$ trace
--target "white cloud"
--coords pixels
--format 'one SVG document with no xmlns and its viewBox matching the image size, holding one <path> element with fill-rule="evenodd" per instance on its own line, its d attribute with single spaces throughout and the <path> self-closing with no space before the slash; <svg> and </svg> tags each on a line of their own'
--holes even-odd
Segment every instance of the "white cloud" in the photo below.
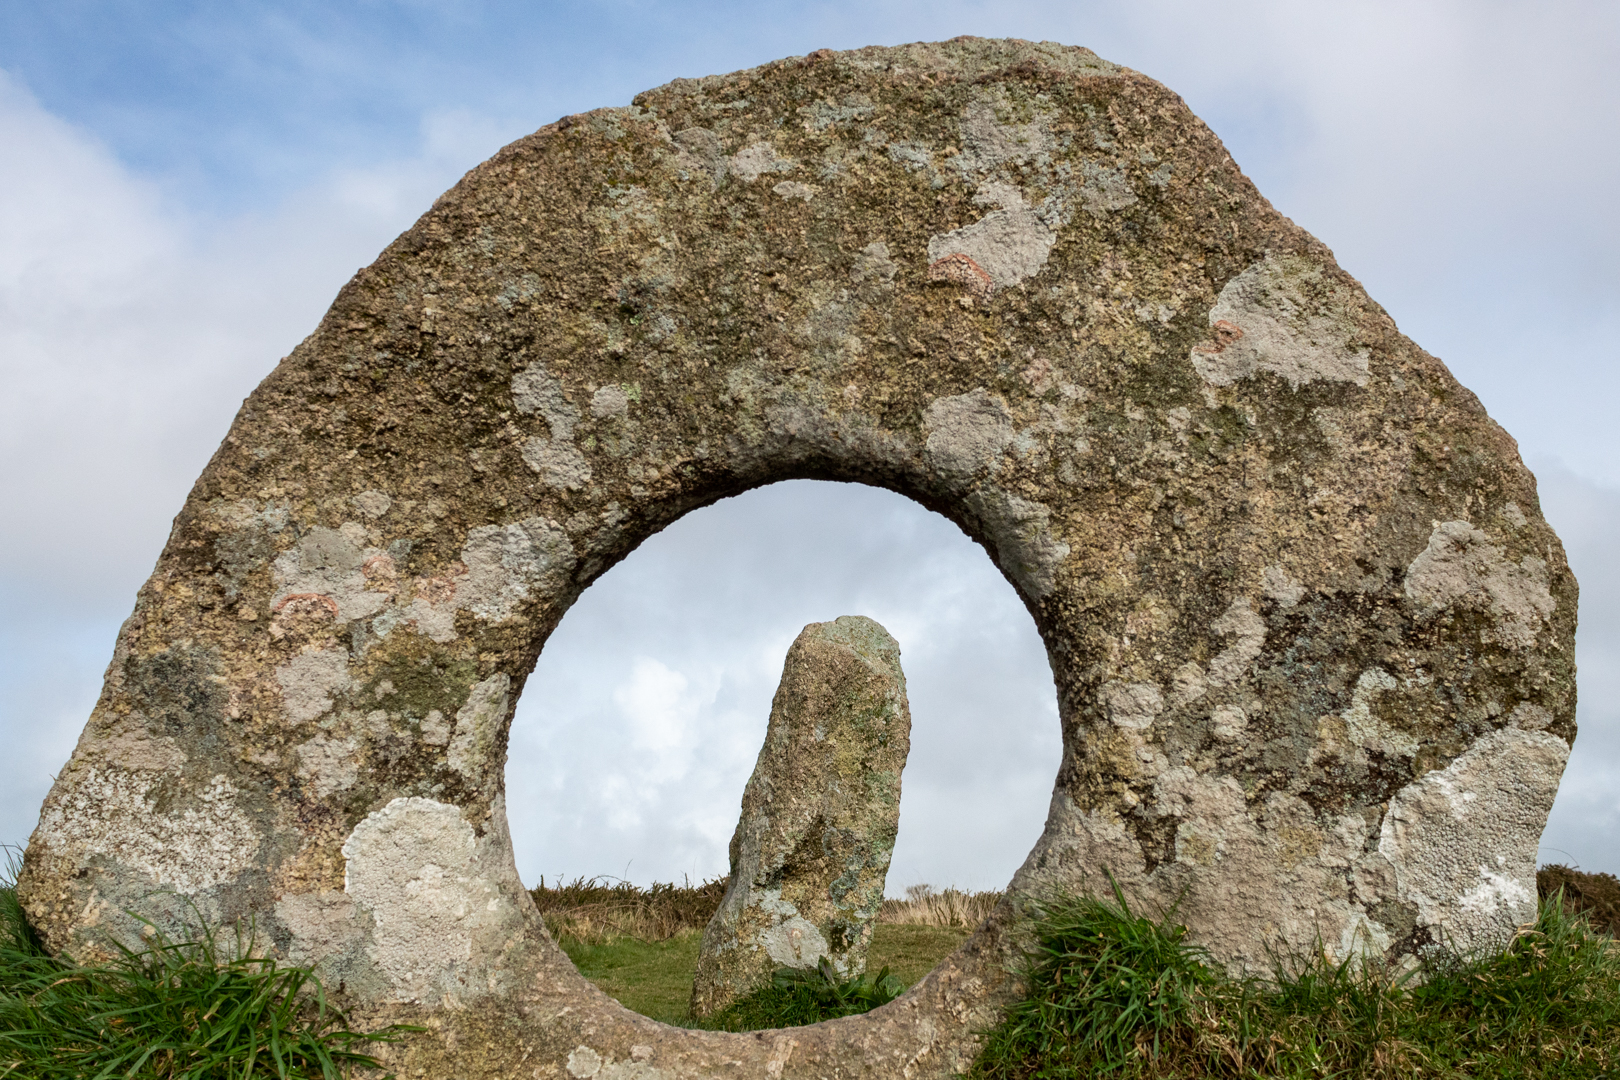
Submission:
<svg viewBox="0 0 1620 1080">
<path fill-rule="evenodd" d="M 652 758 L 654 763 L 646 781 L 657 784 L 677 781 L 686 776 L 697 739 L 695 725 L 703 708 L 713 701 L 713 691 L 705 695 L 693 688 L 687 676 L 650 657 L 638 656 L 633 662 L 630 680 L 612 691 L 611 698 L 627 722 L 630 736 L 630 747 Z"/>
<path fill-rule="evenodd" d="M 491 128 L 471 115 L 438 114 L 424 122 L 424 150 L 416 158 L 338 175 L 258 215 L 213 221 L 187 215 L 155 185 L 125 168 L 95 138 L 45 111 L 15 78 L 0 74 L 0 340 L 0 547 L 0 735 L 13 752 L 6 784 L 0 784 L 0 842 L 21 843 L 31 831 L 52 774 L 64 762 L 95 699 L 117 627 L 166 538 L 170 520 L 226 430 L 238 403 L 313 326 L 341 284 L 419 214 L 458 173 L 494 149 Z"/>
<path fill-rule="evenodd" d="M 1542 510 L 1558 532 L 1581 589 L 1576 657 L 1579 673 L 1578 735 L 1542 842 L 1541 861 L 1572 863 L 1589 870 L 1620 871 L 1620 491 L 1593 484 L 1555 462 L 1537 463 Z"/>
</svg>

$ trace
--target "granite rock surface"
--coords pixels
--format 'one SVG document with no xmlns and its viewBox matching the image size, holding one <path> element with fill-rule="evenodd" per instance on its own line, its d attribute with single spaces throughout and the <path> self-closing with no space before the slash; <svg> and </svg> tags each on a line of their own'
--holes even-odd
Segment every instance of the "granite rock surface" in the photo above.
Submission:
<svg viewBox="0 0 1620 1080">
<path fill-rule="evenodd" d="M 426 1029 L 388 1050 L 400 1076 L 946 1077 L 967 1069 L 981 1031 L 1016 994 L 1025 897 L 1105 886 L 1105 867 L 1141 910 L 1179 901 L 1193 937 L 1234 969 L 1264 968 L 1267 947 L 1326 949 L 1401 964 L 1438 943 L 1489 949 L 1532 915 L 1535 846 L 1574 734 L 1576 584 L 1513 441 L 1438 361 L 1405 336 L 1324 246 L 1274 209 L 1173 91 L 1083 49 L 1039 42 L 959 40 L 790 58 L 736 74 L 681 81 L 544 127 L 475 168 L 342 290 L 316 329 L 249 396 L 188 498 L 118 640 L 99 701 L 45 802 L 18 881 L 19 899 L 51 948 L 88 958 L 141 939 L 138 916 L 175 935 L 196 918 L 256 926 L 268 953 L 314 964 L 358 1023 L 410 1021 Z M 868 1015 L 789 1032 L 742 1035 L 674 1030 L 627 1012 L 590 986 L 549 939 L 515 871 L 504 813 L 504 753 L 512 706 L 548 636 L 581 591 L 653 532 L 716 500 L 790 477 L 879 484 L 943 513 L 981 544 L 1025 602 L 1050 657 L 1064 748 L 1045 828 L 992 919 L 904 997 Z"/>
</svg>

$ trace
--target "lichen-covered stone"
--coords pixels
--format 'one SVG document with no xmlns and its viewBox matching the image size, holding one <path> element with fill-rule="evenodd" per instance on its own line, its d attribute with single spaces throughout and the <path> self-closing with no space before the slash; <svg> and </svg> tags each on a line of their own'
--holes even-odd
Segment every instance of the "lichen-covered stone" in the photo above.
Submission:
<svg viewBox="0 0 1620 1080">
<path fill-rule="evenodd" d="M 1146 77 L 1062 45 L 962 40 L 802 57 L 668 87 L 542 128 L 475 169 L 342 291 L 318 327 L 250 396 L 189 497 L 118 641 L 100 700 L 44 805 L 19 878 L 19 898 L 50 946 L 87 957 L 140 937 L 136 914 L 176 933 L 187 919 L 253 920 L 269 953 L 312 960 L 358 1021 L 416 1021 L 427 1029 L 388 1051 L 408 1076 L 949 1076 L 968 1067 L 979 1032 L 1015 994 L 1023 896 L 1105 886 L 1105 867 L 1137 905 L 1180 905 L 1193 937 L 1234 968 L 1264 967 L 1268 945 L 1402 960 L 1439 941 L 1488 947 L 1532 914 L 1531 856 L 1574 731 L 1576 585 L 1512 440 L 1438 361 L 1406 338 L 1323 246 L 1273 209 L 1177 96 Z M 501 799 L 509 712 L 545 640 L 579 592 L 656 530 L 717 499 L 790 477 L 876 483 L 940 511 L 981 543 L 1025 601 L 1051 660 L 1065 747 L 1046 827 L 994 917 L 905 997 L 869 1015 L 771 1036 L 677 1031 L 627 1012 L 590 987 L 548 939 L 513 867 Z"/>
<path fill-rule="evenodd" d="M 902 772 L 909 752 L 910 718 L 898 645 L 879 623 L 861 616 L 847 616 L 806 626 L 788 651 L 760 755 L 743 795 L 741 815 L 730 845 L 730 879 L 723 901 L 704 932 L 691 999 L 691 1014 L 702 1019 L 768 982 L 778 967 L 814 968 L 824 956 L 843 977 L 863 973 L 898 827 Z"/>
</svg>

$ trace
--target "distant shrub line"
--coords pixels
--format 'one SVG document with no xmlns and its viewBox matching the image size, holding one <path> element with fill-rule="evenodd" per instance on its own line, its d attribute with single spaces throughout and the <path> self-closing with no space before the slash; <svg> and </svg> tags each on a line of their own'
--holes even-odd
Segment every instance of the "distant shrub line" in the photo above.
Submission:
<svg viewBox="0 0 1620 1080">
<path fill-rule="evenodd" d="M 718 877 L 693 885 L 688 877 L 682 884 L 655 883 L 645 889 L 625 881 L 600 876 L 547 885 L 544 879 L 529 891 L 553 936 L 597 942 L 621 936 L 649 942 L 663 941 L 685 931 L 703 931 L 724 897 L 728 879 Z M 908 887 L 906 899 L 885 899 L 877 920 L 883 923 L 975 929 L 986 918 L 1002 896 L 1000 891 L 968 892 L 953 888 L 937 891 L 925 884 Z"/>
</svg>

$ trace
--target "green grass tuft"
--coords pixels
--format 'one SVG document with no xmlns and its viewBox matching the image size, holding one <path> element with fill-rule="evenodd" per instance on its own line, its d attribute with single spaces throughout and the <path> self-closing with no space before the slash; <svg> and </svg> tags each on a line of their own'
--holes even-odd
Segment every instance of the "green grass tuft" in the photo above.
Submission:
<svg viewBox="0 0 1620 1080">
<path fill-rule="evenodd" d="M 356 1067 L 375 1068 L 379 1064 L 360 1049 L 368 1042 L 388 1041 L 404 1027 L 363 1034 L 348 1030 L 343 1015 L 328 1003 L 320 982 L 307 970 L 248 955 L 240 938 L 224 948 L 217 934 L 206 933 L 189 942 L 172 942 L 156 934 L 147 950 L 127 951 L 108 964 L 79 965 L 48 956 L 26 921 L 11 882 L 0 883 L 0 1078 L 7 1080 L 262 1080 L 334 1080 L 351 1075 Z"/>
<path fill-rule="evenodd" d="M 1187 941 L 1185 928 L 1152 921 L 1131 912 L 1116 884 L 1113 902 L 1089 897 L 1065 897 L 1047 905 L 1038 920 L 1037 944 L 1026 974 L 1033 991 L 1014 1006 L 988 1037 L 980 1062 L 981 1076 L 1087 1076 L 1123 1070 L 1143 1052 L 1155 1058 L 1189 1018 L 1217 977 L 1205 962 L 1205 951 Z"/>
<path fill-rule="evenodd" d="M 714 1030 L 751 1031 L 800 1026 L 863 1013 L 891 1001 L 906 988 L 885 966 L 876 975 L 864 974 L 841 980 L 824 956 L 816 969 L 805 970 L 784 968 L 776 971 L 770 984 L 744 997 L 701 1023 L 702 1027 Z"/>
<path fill-rule="evenodd" d="M 1175 1077 L 1383 1078 L 1450 1077 L 1598 1078 L 1620 1075 L 1620 948 L 1556 895 L 1543 899 L 1536 924 L 1521 931 L 1501 954 L 1470 959 L 1439 953 L 1413 978 L 1394 978 L 1380 966 L 1331 961 L 1323 952 L 1280 960 L 1270 980 L 1232 980 L 1213 968 L 1180 928 L 1131 914 L 1117 890 L 1113 901 L 1071 897 L 1048 905 L 1037 921 L 1037 947 L 1026 970 L 1030 991 L 987 1036 L 972 1075 L 981 1078 Z"/>
</svg>

